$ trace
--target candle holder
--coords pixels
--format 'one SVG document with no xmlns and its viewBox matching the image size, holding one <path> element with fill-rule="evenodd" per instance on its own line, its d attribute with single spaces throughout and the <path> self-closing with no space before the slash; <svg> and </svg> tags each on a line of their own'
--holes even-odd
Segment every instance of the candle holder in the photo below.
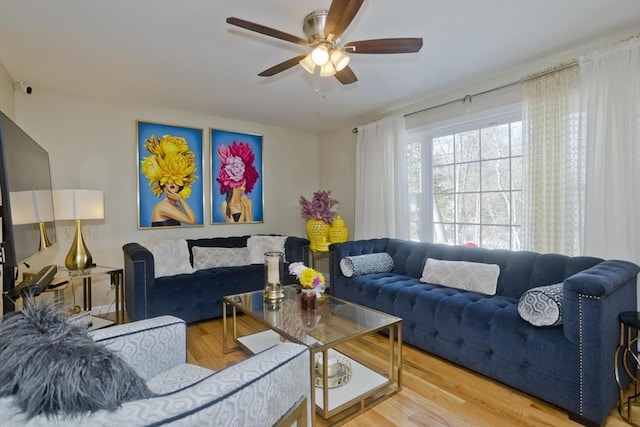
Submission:
<svg viewBox="0 0 640 427">
<path fill-rule="evenodd" d="M 270 302 L 276 302 L 284 300 L 283 284 L 283 266 L 284 252 L 265 252 L 265 279 L 264 300 Z"/>
</svg>

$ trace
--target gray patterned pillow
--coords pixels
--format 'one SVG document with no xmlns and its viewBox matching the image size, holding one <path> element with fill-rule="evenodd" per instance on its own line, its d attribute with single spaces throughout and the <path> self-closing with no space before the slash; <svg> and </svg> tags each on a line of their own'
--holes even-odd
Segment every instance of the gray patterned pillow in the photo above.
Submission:
<svg viewBox="0 0 640 427">
<path fill-rule="evenodd" d="M 497 287 L 497 281 L 500 271 L 499 265 L 494 264 L 487 264 L 475 262 L 439 260 L 428 258 L 425 263 L 423 274 L 420 281 L 433 284 L 490 295 L 494 295 Z"/>
<path fill-rule="evenodd" d="M 381 253 L 376 253 L 347 257 L 341 259 L 340 264 L 341 271 L 345 277 L 353 277 L 366 274 L 389 272 L 393 269 L 394 265 L 393 258 L 388 253 L 385 252 Z"/>
<path fill-rule="evenodd" d="M 192 248 L 193 256 L 193 266 L 195 270 L 214 268 L 220 267 L 241 266 L 249 265 L 249 251 L 247 247 L 228 248 L 218 247 L 201 247 L 195 246 Z"/>
<path fill-rule="evenodd" d="M 521 318 L 535 326 L 556 326 L 562 324 L 563 288 L 563 283 L 555 284 L 533 288 L 523 293 L 518 303 L 518 312 Z"/>
</svg>

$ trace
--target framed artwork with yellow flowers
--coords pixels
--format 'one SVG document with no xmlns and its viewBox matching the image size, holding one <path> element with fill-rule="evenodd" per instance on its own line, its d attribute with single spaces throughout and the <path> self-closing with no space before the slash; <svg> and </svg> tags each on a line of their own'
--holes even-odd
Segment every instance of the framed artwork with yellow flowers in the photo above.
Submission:
<svg viewBox="0 0 640 427">
<path fill-rule="evenodd" d="M 148 229 L 162 227 L 187 227 L 204 225 L 204 194 L 202 180 L 203 146 L 203 129 L 185 127 L 137 121 L 138 221 L 138 229 Z"/>
<path fill-rule="evenodd" d="M 211 224 L 262 223 L 263 219 L 262 136 L 253 134 L 242 133 L 211 129 L 211 154 L 210 158 L 211 182 Z"/>
</svg>

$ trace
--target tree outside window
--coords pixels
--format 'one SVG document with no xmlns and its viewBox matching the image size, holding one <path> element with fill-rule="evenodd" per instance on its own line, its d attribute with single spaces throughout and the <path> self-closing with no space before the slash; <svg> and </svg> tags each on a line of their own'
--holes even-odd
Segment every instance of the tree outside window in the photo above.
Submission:
<svg viewBox="0 0 640 427">
<path fill-rule="evenodd" d="M 460 131 L 455 129 L 441 136 L 425 138 L 408 143 L 408 150 L 411 238 L 415 240 L 431 240 L 436 243 L 459 244 L 473 244 L 487 248 L 521 249 L 520 238 L 522 196 L 522 161 L 521 122 L 512 120 Z M 432 236 L 425 236 L 424 209 L 432 209 Z M 431 166 L 432 183 L 426 182 L 423 169 Z M 422 191 L 426 185 L 432 185 L 431 192 Z M 427 193 L 432 193 L 432 201 L 425 200 Z"/>
</svg>

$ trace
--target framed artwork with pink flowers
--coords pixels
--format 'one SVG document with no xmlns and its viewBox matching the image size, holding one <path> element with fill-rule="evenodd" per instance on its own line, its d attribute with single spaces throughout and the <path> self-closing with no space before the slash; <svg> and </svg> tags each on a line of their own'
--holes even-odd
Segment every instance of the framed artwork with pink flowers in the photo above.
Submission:
<svg viewBox="0 0 640 427">
<path fill-rule="evenodd" d="M 138 229 L 148 229 L 159 227 L 184 227 L 204 225 L 204 193 L 202 179 L 203 149 L 203 130 L 199 129 L 138 121 L 137 126 L 138 206 Z"/>
<path fill-rule="evenodd" d="M 211 224 L 218 224 L 259 223 L 263 222 L 263 198 L 262 135 L 233 132 L 215 129 L 211 129 L 211 168 Z"/>
</svg>

